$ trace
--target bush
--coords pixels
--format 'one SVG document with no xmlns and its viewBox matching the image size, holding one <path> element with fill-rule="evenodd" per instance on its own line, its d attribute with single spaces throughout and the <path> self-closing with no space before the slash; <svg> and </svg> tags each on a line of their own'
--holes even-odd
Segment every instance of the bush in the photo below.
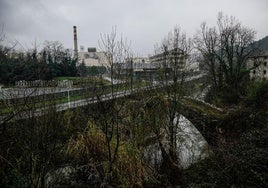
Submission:
<svg viewBox="0 0 268 188">
<path fill-rule="evenodd" d="M 207 95 L 206 96 L 205 101 L 209 102 L 210 103 L 214 104 L 217 106 L 224 106 L 232 104 L 236 104 L 240 101 L 241 97 L 241 93 L 243 93 L 243 89 L 233 88 L 225 87 L 221 87 L 223 88 L 211 88 Z"/>
<path fill-rule="evenodd" d="M 255 81 L 249 84 L 246 91 L 246 95 L 244 100 L 247 105 L 252 105 L 256 107 L 260 107 L 261 105 L 265 104 L 265 98 L 267 101 L 268 89 L 268 81 L 266 80 L 262 81 Z"/>
<path fill-rule="evenodd" d="M 121 185 L 125 187 L 141 186 L 144 178 L 144 171 L 141 160 L 140 151 L 134 147 L 131 147 L 130 143 L 125 142 L 121 142 L 118 151 L 117 159 L 113 166 L 112 174 L 106 174 L 109 170 L 107 164 L 109 163 L 108 158 L 108 154 L 106 142 L 105 135 L 102 130 L 92 127 L 91 127 L 87 133 L 80 133 L 76 139 L 70 139 L 68 145 L 67 154 L 80 163 L 92 163 L 96 164 L 101 167 L 100 174 L 105 183 L 105 178 L 110 177 L 115 185 Z M 115 144 L 112 144 L 112 147 L 115 147 Z M 112 142 L 116 142 L 113 139 Z"/>
<path fill-rule="evenodd" d="M 15 187 L 19 187 L 24 188 L 22 187 L 27 187 L 26 181 L 24 177 L 17 171 L 11 168 L 10 168 L 3 164 L 0 164 L 1 165 L 0 176 L 0 187 L 9 188 Z"/>
<path fill-rule="evenodd" d="M 222 144 L 213 156 L 198 163 L 192 166 L 188 169 L 184 171 L 183 181 L 184 183 L 184 187 L 257 187 L 268 187 L 268 166 L 267 168 L 268 160 L 268 149 L 267 145 L 268 141 L 268 127 L 265 127 L 261 129 L 255 129 L 243 134 L 235 145 L 231 143 Z"/>
</svg>

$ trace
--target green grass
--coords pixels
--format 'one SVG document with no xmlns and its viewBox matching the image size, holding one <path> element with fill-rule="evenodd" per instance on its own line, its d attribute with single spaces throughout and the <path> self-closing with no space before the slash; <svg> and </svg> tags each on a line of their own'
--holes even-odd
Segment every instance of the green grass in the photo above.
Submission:
<svg viewBox="0 0 268 188">
<path fill-rule="evenodd" d="M 59 81 L 67 80 L 72 81 L 73 81 L 73 85 L 77 87 L 81 87 L 85 85 L 90 86 L 90 85 L 95 86 L 110 85 L 110 82 L 101 78 L 97 77 L 56 77 L 52 80 Z"/>
<path fill-rule="evenodd" d="M 55 80 L 60 80 L 58 81 L 67 80 L 80 80 L 85 78 L 83 77 L 56 77 L 52 79 Z"/>
<path fill-rule="evenodd" d="M 54 100 L 50 100 L 43 102 L 43 101 L 35 103 L 23 105 L 16 105 L 9 107 L 2 105 L 2 108 L 0 110 L 0 114 L 10 113 L 16 109 L 17 110 L 25 110 L 33 108 L 39 108 L 51 106 L 65 103 L 69 102 L 68 99 L 68 97 L 63 97 L 65 98 L 62 98 Z M 70 102 L 82 99 L 86 99 L 88 97 L 82 96 L 70 96 Z"/>
</svg>

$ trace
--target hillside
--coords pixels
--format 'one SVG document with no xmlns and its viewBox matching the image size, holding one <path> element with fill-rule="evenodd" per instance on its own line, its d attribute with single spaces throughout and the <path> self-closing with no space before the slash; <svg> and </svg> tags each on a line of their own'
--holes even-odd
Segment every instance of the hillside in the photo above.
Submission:
<svg viewBox="0 0 268 188">
<path fill-rule="evenodd" d="M 259 40 L 259 41 L 254 42 L 253 45 L 260 49 L 261 50 L 268 50 L 268 36 L 264 37 L 264 38 Z"/>
</svg>

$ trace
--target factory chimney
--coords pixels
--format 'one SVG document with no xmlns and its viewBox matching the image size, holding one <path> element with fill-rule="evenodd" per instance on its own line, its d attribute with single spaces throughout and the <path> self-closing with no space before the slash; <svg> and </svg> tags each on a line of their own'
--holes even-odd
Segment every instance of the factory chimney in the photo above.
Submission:
<svg viewBox="0 0 268 188">
<path fill-rule="evenodd" d="M 78 50 L 77 37 L 77 33 L 76 26 L 73 26 L 74 41 L 74 58 L 78 58 Z"/>
</svg>

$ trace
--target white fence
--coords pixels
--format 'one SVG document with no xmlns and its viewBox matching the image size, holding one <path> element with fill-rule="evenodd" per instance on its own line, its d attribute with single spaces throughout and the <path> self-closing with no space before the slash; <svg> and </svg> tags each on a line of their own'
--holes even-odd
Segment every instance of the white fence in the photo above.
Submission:
<svg viewBox="0 0 268 188">
<path fill-rule="evenodd" d="M 73 81 L 71 80 L 63 80 L 59 81 L 51 80 L 38 80 L 30 81 L 20 80 L 15 82 L 15 86 L 19 88 L 36 87 L 62 87 L 71 88 L 73 85 Z"/>
</svg>

